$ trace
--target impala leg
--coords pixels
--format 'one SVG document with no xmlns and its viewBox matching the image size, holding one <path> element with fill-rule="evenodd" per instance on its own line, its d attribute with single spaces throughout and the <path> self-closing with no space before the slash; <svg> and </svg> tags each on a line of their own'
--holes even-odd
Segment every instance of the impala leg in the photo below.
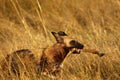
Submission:
<svg viewBox="0 0 120 80">
<path fill-rule="evenodd" d="M 80 49 L 74 48 L 70 51 L 73 52 L 78 52 L 76 53 L 84 52 L 88 52 L 93 54 L 97 54 L 100 58 L 101 57 L 105 55 L 104 53 L 100 53 L 100 52 L 94 49 Z"/>
</svg>

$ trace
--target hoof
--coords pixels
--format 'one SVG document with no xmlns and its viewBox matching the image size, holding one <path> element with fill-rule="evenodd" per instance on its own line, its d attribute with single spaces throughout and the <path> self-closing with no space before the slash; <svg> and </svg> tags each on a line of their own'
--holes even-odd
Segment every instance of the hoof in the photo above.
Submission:
<svg viewBox="0 0 120 80">
<path fill-rule="evenodd" d="M 103 57 L 105 54 L 104 53 L 100 53 L 99 56 L 99 57 Z"/>
</svg>

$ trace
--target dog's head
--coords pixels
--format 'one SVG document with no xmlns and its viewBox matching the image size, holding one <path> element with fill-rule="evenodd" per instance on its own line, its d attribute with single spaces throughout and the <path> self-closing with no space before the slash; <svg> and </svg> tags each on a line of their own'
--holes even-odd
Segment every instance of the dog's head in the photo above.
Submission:
<svg viewBox="0 0 120 80">
<path fill-rule="evenodd" d="M 59 33 L 53 32 L 51 32 L 55 38 L 57 42 L 58 43 L 65 44 L 65 47 L 72 48 L 83 49 L 84 45 L 79 42 L 78 41 L 74 39 L 69 37 L 65 32 L 61 31 L 57 32 Z"/>
</svg>

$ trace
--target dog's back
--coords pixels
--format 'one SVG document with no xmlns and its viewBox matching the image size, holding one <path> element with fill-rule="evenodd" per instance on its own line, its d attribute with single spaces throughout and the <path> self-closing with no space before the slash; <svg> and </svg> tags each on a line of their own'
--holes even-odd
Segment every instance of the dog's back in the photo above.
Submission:
<svg viewBox="0 0 120 80">
<path fill-rule="evenodd" d="M 4 74 L 9 76 L 9 75 L 13 74 L 17 75 L 21 75 L 20 74 L 23 70 L 26 74 L 26 71 L 31 72 L 29 71 L 33 69 L 29 69 L 31 68 L 35 69 L 36 61 L 36 60 L 33 53 L 29 50 L 27 49 L 21 49 L 23 50 L 18 50 L 12 53 L 7 55 L 8 56 L 4 57 L 6 58 L 1 61 L 1 70 Z"/>
</svg>

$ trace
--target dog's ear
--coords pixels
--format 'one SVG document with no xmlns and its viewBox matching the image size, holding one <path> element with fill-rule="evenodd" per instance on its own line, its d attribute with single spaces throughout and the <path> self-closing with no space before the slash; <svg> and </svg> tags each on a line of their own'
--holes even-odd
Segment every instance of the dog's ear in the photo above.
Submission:
<svg viewBox="0 0 120 80">
<path fill-rule="evenodd" d="M 61 35 L 57 35 L 59 34 L 55 32 L 51 32 L 52 34 L 55 38 L 57 42 L 58 43 L 62 43 L 63 41 L 62 37 L 59 36 Z"/>
<path fill-rule="evenodd" d="M 68 35 L 64 32 L 62 31 L 57 32 L 59 33 L 53 32 L 51 32 L 52 34 L 55 38 L 58 43 L 63 43 L 65 41 L 63 39 L 65 38 L 63 37 Z"/>
<path fill-rule="evenodd" d="M 61 31 L 59 31 L 58 34 L 60 36 L 67 36 L 67 34 L 65 32 Z"/>
</svg>

